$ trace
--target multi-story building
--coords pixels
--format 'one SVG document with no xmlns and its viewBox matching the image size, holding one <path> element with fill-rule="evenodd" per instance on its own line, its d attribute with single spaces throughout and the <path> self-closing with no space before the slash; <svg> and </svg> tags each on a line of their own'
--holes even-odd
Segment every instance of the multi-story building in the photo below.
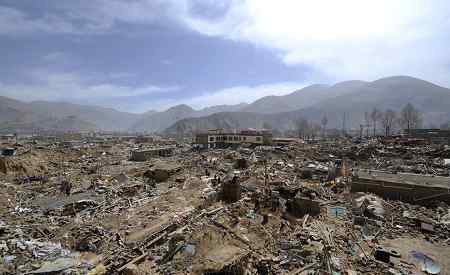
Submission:
<svg viewBox="0 0 450 275">
<path fill-rule="evenodd" d="M 211 148 L 223 148 L 241 144 L 243 143 L 247 143 L 255 145 L 270 145 L 272 142 L 272 133 L 268 130 L 263 129 L 261 130 L 253 129 L 249 129 L 238 131 L 226 131 L 222 129 L 216 129 L 214 130 L 209 130 L 205 132 L 197 133 L 195 137 L 194 143 L 200 147 L 204 149 Z"/>
</svg>

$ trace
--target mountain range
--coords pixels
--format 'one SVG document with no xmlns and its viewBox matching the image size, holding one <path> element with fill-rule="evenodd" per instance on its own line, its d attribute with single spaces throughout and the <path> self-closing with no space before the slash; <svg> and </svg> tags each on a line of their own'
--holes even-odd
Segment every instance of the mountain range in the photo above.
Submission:
<svg viewBox="0 0 450 275">
<path fill-rule="evenodd" d="M 372 82 L 354 81 L 342 82 L 329 87 L 320 86 L 319 91 L 327 95 L 314 103 L 306 104 L 296 110 L 278 109 L 282 106 L 287 106 L 286 101 L 294 95 L 301 94 L 303 90 L 311 90 L 311 86 L 295 92 L 292 94 L 280 97 L 273 101 L 262 98 L 257 105 L 259 112 L 231 112 L 219 113 L 204 117 L 182 119 L 167 129 L 165 133 L 172 134 L 190 133 L 201 129 L 214 128 L 232 129 L 253 127 L 260 128 L 265 124 L 282 131 L 295 129 L 294 122 L 300 118 L 304 118 L 310 121 L 319 123 L 323 117 L 327 117 L 328 121 L 327 127 L 342 129 L 345 115 L 346 128 L 359 129 L 360 124 L 364 124 L 365 111 L 370 113 L 374 107 L 381 111 L 388 109 L 399 111 L 408 103 L 412 104 L 421 112 L 424 126 L 435 127 L 450 120 L 450 89 L 438 86 L 432 83 L 415 78 L 404 76 L 398 76 L 380 79 Z M 266 108 L 274 111 L 261 112 Z M 246 107 L 255 106 L 254 103 Z"/>
<path fill-rule="evenodd" d="M 422 113 L 425 125 L 439 125 L 450 120 L 450 89 L 442 87 L 426 81 L 406 76 L 393 76 L 371 82 L 359 81 L 344 81 L 331 86 L 320 84 L 312 85 L 283 96 L 269 96 L 263 97 L 249 104 L 211 106 L 200 110 L 196 110 L 187 105 L 178 105 L 161 112 L 151 111 L 141 114 L 122 112 L 109 108 L 60 102 L 36 101 L 28 103 L 0 96 L 0 132 L 26 132 L 43 130 L 62 131 L 90 131 L 94 130 L 148 132 L 163 132 L 169 134 L 188 134 L 201 129 L 214 128 L 259 128 L 265 124 L 279 130 L 288 130 L 294 128 L 294 121 L 301 117 L 318 123 L 325 115 L 328 119 L 327 128 L 341 128 L 344 115 L 347 128 L 358 128 L 364 121 L 364 113 L 369 112 L 375 107 L 382 111 L 389 109 L 398 111 L 407 103 L 411 103 Z"/>
<path fill-rule="evenodd" d="M 138 132 L 149 131 L 155 131 L 157 132 L 165 130 L 168 127 L 178 121 L 185 118 L 190 118 L 207 116 L 215 113 L 226 112 L 233 112 L 238 111 L 248 105 L 242 102 L 241 104 L 234 105 L 221 105 L 209 107 L 199 110 L 195 110 L 189 106 L 184 104 L 175 106 L 170 108 L 165 111 L 161 112 L 154 112 L 145 114 L 132 125 L 130 129 L 132 131 Z"/>
</svg>

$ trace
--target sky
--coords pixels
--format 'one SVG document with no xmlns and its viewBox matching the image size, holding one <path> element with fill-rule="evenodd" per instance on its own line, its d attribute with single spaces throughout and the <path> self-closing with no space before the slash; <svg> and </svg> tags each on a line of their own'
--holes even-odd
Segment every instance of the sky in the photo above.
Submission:
<svg viewBox="0 0 450 275">
<path fill-rule="evenodd" d="M 393 75 L 408 75 L 424 79 L 446 87 L 450 87 L 450 1 L 446 0 L 327 0 L 145 0 L 0 0 L 0 95 L 25 101 L 42 100 L 61 101 L 110 107 L 129 112 L 143 112 L 151 110 L 162 110 L 178 104 L 187 104 L 197 109 L 214 105 L 250 102 L 267 95 L 283 95 L 315 83 L 331 84 L 341 81 L 358 79 L 369 81 Z"/>
</svg>

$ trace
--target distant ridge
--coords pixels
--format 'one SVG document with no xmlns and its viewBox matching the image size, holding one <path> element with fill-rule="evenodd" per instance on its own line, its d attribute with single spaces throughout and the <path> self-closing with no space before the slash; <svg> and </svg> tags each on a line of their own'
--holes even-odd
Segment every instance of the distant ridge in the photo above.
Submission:
<svg viewBox="0 0 450 275">
<path fill-rule="evenodd" d="M 328 93 L 335 97 L 326 98 L 306 107 L 294 111 L 264 114 L 234 113 L 220 113 L 205 117 L 193 119 L 183 119 L 166 129 L 166 133 L 171 134 L 190 133 L 203 128 L 233 128 L 262 127 L 264 123 L 270 124 L 274 129 L 283 130 L 291 130 L 295 128 L 294 121 L 301 117 L 317 123 L 325 116 L 329 119 L 327 127 L 341 129 L 345 112 L 347 127 L 357 129 L 360 124 L 364 124 L 364 112 L 370 112 L 375 107 L 382 111 L 389 108 L 398 111 L 407 103 L 411 103 L 422 112 L 425 125 L 439 125 L 450 120 L 450 89 L 442 87 L 426 81 L 407 76 L 393 76 L 371 82 L 351 81 L 342 82 L 326 88 L 320 88 L 320 93 Z"/>
<path fill-rule="evenodd" d="M 392 76 L 369 82 L 354 80 L 337 83 L 331 86 L 320 84 L 312 85 L 282 96 L 269 96 L 263 97 L 249 104 L 225 105 L 212 106 L 198 110 L 184 104 L 178 105 L 161 112 L 151 111 L 141 114 L 122 112 L 109 108 L 60 102 L 37 101 L 28 103 L 0 96 L 0 131 L 4 132 L 21 131 L 25 132 L 37 129 L 51 129 L 67 130 L 60 123 L 70 123 L 72 127 L 67 127 L 74 131 L 81 130 L 131 131 L 138 132 L 191 132 L 196 129 L 207 128 L 219 128 L 261 127 L 264 122 L 270 123 L 274 129 L 287 130 L 293 128 L 293 121 L 301 117 L 305 118 L 311 121 L 319 122 L 323 116 L 327 116 L 329 128 L 341 128 L 343 114 L 346 113 L 347 127 L 356 128 L 363 122 L 364 112 L 369 112 L 375 107 L 383 111 L 388 108 L 399 111 L 409 101 L 423 113 L 425 125 L 438 125 L 450 121 L 450 90 L 423 80 L 407 76 Z"/>
</svg>

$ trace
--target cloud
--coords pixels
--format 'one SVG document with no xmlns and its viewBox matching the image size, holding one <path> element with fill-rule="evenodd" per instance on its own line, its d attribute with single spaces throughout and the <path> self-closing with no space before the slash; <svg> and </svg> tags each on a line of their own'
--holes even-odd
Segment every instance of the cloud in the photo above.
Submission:
<svg viewBox="0 0 450 275">
<path fill-rule="evenodd" d="M 172 99 L 166 98 L 144 102 L 140 102 L 136 108 L 141 111 L 150 110 L 164 110 L 170 107 L 180 104 L 186 104 L 196 109 L 199 109 L 211 106 L 220 105 L 231 105 L 243 103 L 250 103 L 262 97 L 272 95 L 285 95 L 311 84 L 310 83 L 298 82 L 300 83 L 292 82 L 282 82 L 278 83 L 250 86 L 237 86 L 214 91 L 209 91 L 190 98 L 182 98 Z"/>
<path fill-rule="evenodd" d="M 170 65 L 174 64 L 174 62 L 172 60 L 168 59 L 163 59 L 162 61 L 161 59 L 161 64 L 169 66 L 167 65 Z"/>
<path fill-rule="evenodd" d="M 123 98 L 123 99 L 148 95 L 158 95 L 179 90 L 179 86 L 170 86 L 164 87 L 153 85 L 145 85 L 137 87 L 120 85 L 116 85 L 96 79 L 97 75 L 82 75 L 71 72 L 67 73 L 63 72 L 49 72 L 45 70 L 33 70 L 27 74 L 31 81 L 26 84 L 10 84 L 0 83 L 0 95 L 26 101 L 39 100 L 89 102 L 98 102 L 104 100 L 109 100 Z"/>
<path fill-rule="evenodd" d="M 14 35 L 39 32 L 53 33 L 86 34 L 95 34 L 116 31 L 120 33 L 118 26 L 122 23 L 137 25 L 177 25 L 205 35 L 249 43 L 273 50 L 287 66 L 306 65 L 335 81 L 351 79 L 362 79 L 369 80 L 390 75 L 405 74 L 423 78 L 445 85 L 450 84 L 449 73 L 450 56 L 448 52 L 450 20 L 450 3 L 445 0 L 428 1 L 424 0 L 384 0 L 372 1 L 350 0 L 343 1 L 325 0 L 278 0 L 231 0 L 227 1 L 211 0 L 135 0 L 131 1 L 113 0 L 93 0 L 91 1 L 72 1 L 59 5 L 57 10 L 44 11 L 41 17 L 32 17 L 18 9 L 0 6 L 0 34 Z"/>
<path fill-rule="evenodd" d="M 116 72 L 112 73 L 106 74 L 108 75 L 106 76 L 113 80 L 127 79 L 134 78 L 138 75 L 137 74 L 125 72 Z"/>
<path fill-rule="evenodd" d="M 335 81 L 354 79 L 372 80 L 389 75 L 410 75 L 426 79 L 442 85 L 450 85 L 450 57 L 448 50 L 450 39 L 450 2 L 443 0 L 384 0 L 372 1 L 350 0 L 343 1 L 327 0 L 231 0 L 227 1 L 213 0 L 138 0 L 129 1 L 111 0 L 74 1 L 58 4 L 56 9 L 43 10 L 41 15 L 31 15 L 20 9 L 0 5 L 0 35 L 21 35 L 42 33 L 82 35 L 102 34 L 106 32 L 122 33 L 119 26 L 123 23 L 135 26 L 149 27 L 155 24 L 177 26 L 194 31 L 203 35 L 247 43 L 272 50 L 286 66 L 297 66 L 308 67 L 317 72 L 310 80 L 316 82 L 325 79 Z M 2 85 L 0 94 L 24 98 L 74 98 L 135 96 L 176 90 L 180 87 L 161 87 L 151 85 L 136 87 L 111 84 L 112 80 L 134 77 L 123 72 L 104 77 L 104 81 L 98 81 L 98 75 L 80 75 L 69 73 L 35 72 L 33 78 L 37 85 Z M 262 96 L 278 92 L 288 92 L 303 87 L 304 83 L 282 83 L 254 86 L 240 86 L 207 93 L 188 99 L 163 99 L 150 103 L 157 107 L 186 102 L 198 108 L 215 104 L 248 102 Z M 42 58 L 47 62 L 61 62 L 68 56 L 57 52 Z M 161 60 L 161 64 L 171 64 L 172 60 Z"/>
<path fill-rule="evenodd" d="M 0 35 L 10 35 L 14 36 L 27 34 L 46 33 L 55 33 L 72 34 L 81 33 L 84 31 L 75 25 L 71 21 L 66 18 L 56 15 L 49 14 L 38 18 L 33 18 L 22 11 L 14 8 L 0 6 Z"/>
<path fill-rule="evenodd" d="M 67 54 L 63 52 L 59 51 L 55 51 L 57 52 L 52 52 L 47 54 L 42 57 L 42 60 L 50 63 L 57 62 L 66 62 L 72 58 Z"/>
<path fill-rule="evenodd" d="M 301 64 L 309 66 L 337 80 L 360 78 L 369 79 L 398 74 L 408 74 L 432 80 L 441 83 L 449 84 L 448 76 L 450 59 L 447 48 L 450 38 L 448 30 L 450 26 L 450 2 L 444 1 L 396 0 L 362 1 L 358 0 L 336 1 L 319 0 L 315 1 L 302 0 L 294 1 L 248 0 L 234 3 L 222 19 L 213 21 L 189 16 L 183 18 L 186 25 L 200 33 L 211 36 L 216 36 L 237 41 L 242 41 L 269 48 L 277 52 L 286 65 L 293 66 Z"/>
<path fill-rule="evenodd" d="M 178 104 L 187 104 L 197 109 L 216 105 L 250 103 L 262 97 L 270 95 L 285 95 L 311 84 L 304 82 L 284 82 L 250 86 L 237 86 L 213 91 L 209 91 L 193 97 L 185 97 L 182 93 L 175 97 L 170 93 L 182 90 L 181 86 L 167 86 L 145 85 L 137 87 L 118 85 L 100 81 L 97 74 L 86 74 L 82 75 L 72 72 L 55 72 L 34 69 L 26 74 L 31 83 L 23 84 L 10 84 L 0 83 L 0 95 L 28 102 L 37 100 L 74 102 L 84 104 L 98 104 L 113 107 L 120 110 L 139 113 L 151 110 L 164 110 Z M 149 98 L 146 96 L 151 96 L 152 100 L 135 100 L 136 97 Z M 118 77 L 128 77 L 128 74 L 114 73 Z"/>
<path fill-rule="evenodd" d="M 86 1 L 72 0 L 74 1 L 60 2 L 55 5 L 49 5 L 50 8 L 41 10 L 42 14 L 37 16 L 18 8 L 5 6 L 0 5 L 0 35 L 8 35 L 13 36 L 43 34 L 41 33 L 52 34 L 91 35 L 115 32 L 117 27 L 120 23 L 137 24 L 159 24 L 172 22 L 176 21 L 177 14 L 187 12 L 188 8 L 187 4 L 187 0 L 142 0 L 126 1 L 120 0 L 94 0 Z"/>
<path fill-rule="evenodd" d="M 202 94 L 186 101 L 187 104 L 195 108 L 202 108 L 214 105 L 246 103 L 250 103 L 262 97 L 270 95 L 285 95 L 309 85 L 309 83 L 282 82 L 280 83 L 275 83 L 252 86 L 238 86 Z"/>
</svg>

